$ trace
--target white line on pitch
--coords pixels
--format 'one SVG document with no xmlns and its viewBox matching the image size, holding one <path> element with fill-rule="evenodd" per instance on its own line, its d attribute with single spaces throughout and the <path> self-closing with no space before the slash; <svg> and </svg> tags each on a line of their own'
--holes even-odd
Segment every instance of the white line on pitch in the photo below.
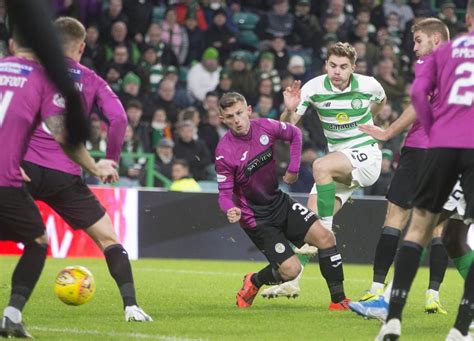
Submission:
<svg viewBox="0 0 474 341">
<path fill-rule="evenodd" d="M 184 338 L 176 336 L 170 336 L 155 334 L 133 333 L 104 332 L 99 331 L 95 330 L 84 330 L 73 328 L 55 328 L 37 327 L 31 326 L 27 329 L 46 332 L 61 333 L 66 333 L 82 335 L 92 335 L 114 337 L 140 338 L 147 339 L 153 339 L 169 341 L 200 341 L 204 339 L 196 339 Z"/>
</svg>

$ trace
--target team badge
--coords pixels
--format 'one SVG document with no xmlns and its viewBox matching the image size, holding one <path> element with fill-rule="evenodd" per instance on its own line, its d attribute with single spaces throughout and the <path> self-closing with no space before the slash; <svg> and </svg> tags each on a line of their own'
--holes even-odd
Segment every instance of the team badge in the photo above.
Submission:
<svg viewBox="0 0 474 341">
<path fill-rule="evenodd" d="M 261 135 L 260 138 L 260 143 L 263 145 L 267 145 L 269 142 L 269 138 L 268 136 L 264 134 L 265 135 Z"/>
<path fill-rule="evenodd" d="M 362 108 L 362 106 L 363 104 L 361 99 L 356 98 L 351 101 L 351 105 L 352 109 L 357 109 L 355 110 Z"/>
<path fill-rule="evenodd" d="M 275 251 L 280 254 L 281 254 L 285 251 L 285 247 L 284 244 L 280 243 L 276 243 L 278 244 L 275 244 Z"/>
<path fill-rule="evenodd" d="M 344 112 L 341 112 L 337 114 L 336 117 L 337 122 L 340 124 L 348 123 L 349 121 L 349 116 L 348 114 Z"/>
<path fill-rule="evenodd" d="M 53 104 L 58 107 L 63 108 L 65 108 L 65 100 L 63 96 L 61 94 L 57 93 L 53 96 Z"/>
</svg>

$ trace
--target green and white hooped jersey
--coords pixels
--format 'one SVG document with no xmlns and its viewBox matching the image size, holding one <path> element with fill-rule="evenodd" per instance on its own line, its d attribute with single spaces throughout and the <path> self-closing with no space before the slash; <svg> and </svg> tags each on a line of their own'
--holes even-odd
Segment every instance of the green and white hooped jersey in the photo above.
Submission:
<svg viewBox="0 0 474 341">
<path fill-rule="evenodd" d="M 381 103 L 385 97 L 385 93 L 383 88 L 379 82 L 372 77 L 353 73 L 350 85 L 343 91 L 333 87 L 327 75 L 322 75 L 312 79 L 305 84 L 301 90 L 301 101 L 296 110 L 297 114 L 303 115 L 309 106 L 313 106 L 319 115 L 330 152 L 346 149 L 359 147 L 378 142 L 367 134 L 360 131 L 357 127 L 361 124 L 373 124 L 372 114 L 370 110 L 371 102 Z"/>
</svg>

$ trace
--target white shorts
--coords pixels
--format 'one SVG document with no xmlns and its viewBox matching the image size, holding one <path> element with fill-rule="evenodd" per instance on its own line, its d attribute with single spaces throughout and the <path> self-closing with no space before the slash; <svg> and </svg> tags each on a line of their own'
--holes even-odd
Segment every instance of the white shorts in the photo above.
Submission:
<svg viewBox="0 0 474 341">
<path fill-rule="evenodd" d="M 354 191 L 355 190 L 360 187 L 368 187 L 375 183 L 378 179 L 381 172 L 382 154 L 377 145 L 369 145 L 360 148 L 350 149 L 346 149 L 338 151 L 344 154 L 350 161 L 353 167 L 351 185 L 348 185 L 336 182 L 336 197 L 341 200 L 342 206 L 349 199 Z M 317 194 L 316 184 L 314 184 L 310 193 L 311 194 Z"/>
<path fill-rule="evenodd" d="M 450 211 L 457 211 L 454 215 L 449 218 L 451 219 L 464 220 L 463 217 L 465 213 L 466 204 L 462 188 L 461 189 L 460 181 L 457 181 L 446 203 L 444 204 L 443 209 Z"/>
</svg>

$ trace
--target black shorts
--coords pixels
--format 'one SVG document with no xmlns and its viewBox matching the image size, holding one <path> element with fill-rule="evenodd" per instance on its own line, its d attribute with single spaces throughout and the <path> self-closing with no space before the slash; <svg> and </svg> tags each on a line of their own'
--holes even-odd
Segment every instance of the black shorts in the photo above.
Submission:
<svg viewBox="0 0 474 341">
<path fill-rule="evenodd" d="M 289 195 L 283 194 L 284 196 L 278 209 L 278 214 L 274 214 L 267 220 L 261 219 L 257 221 L 257 226 L 253 229 L 245 229 L 246 233 L 257 247 L 265 256 L 273 268 L 276 269 L 286 260 L 295 254 L 288 243 L 290 242 L 300 248 L 304 243 L 304 239 L 309 229 L 319 217 L 313 212 L 301 204 L 292 199 Z"/>
<path fill-rule="evenodd" d="M 474 149 L 436 148 L 428 149 L 424 163 L 420 169 L 421 175 L 418 185 L 414 201 L 414 207 L 425 209 L 433 213 L 440 213 L 460 175 L 461 175 L 461 186 L 464 192 L 466 204 L 465 220 L 474 218 L 474 204 L 473 200 L 474 188 Z"/>
<path fill-rule="evenodd" d="M 88 187 L 83 181 L 80 176 L 73 175 L 59 171 L 47 168 L 23 160 L 22 167 L 31 179 L 27 184 L 27 188 L 33 198 L 44 202 L 57 212 L 73 229 L 85 229 L 93 225 L 105 215 L 106 211 Z"/>
<path fill-rule="evenodd" d="M 403 147 L 402 149 L 398 167 L 396 169 L 393 177 L 386 197 L 388 201 L 396 205 L 405 209 L 411 209 L 417 186 L 417 184 L 420 174 L 419 170 L 423 163 L 426 153 L 426 149 L 407 147 Z"/>
<path fill-rule="evenodd" d="M 45 227 L 38 209 L 28 191 L 24 188 L 0 187 L 0 240 L 8 240 L 17 242 L 21 242 L 26 244 L 34 242 L 35 239 L 41 236 L 45 233 Z"/>
</svg>

